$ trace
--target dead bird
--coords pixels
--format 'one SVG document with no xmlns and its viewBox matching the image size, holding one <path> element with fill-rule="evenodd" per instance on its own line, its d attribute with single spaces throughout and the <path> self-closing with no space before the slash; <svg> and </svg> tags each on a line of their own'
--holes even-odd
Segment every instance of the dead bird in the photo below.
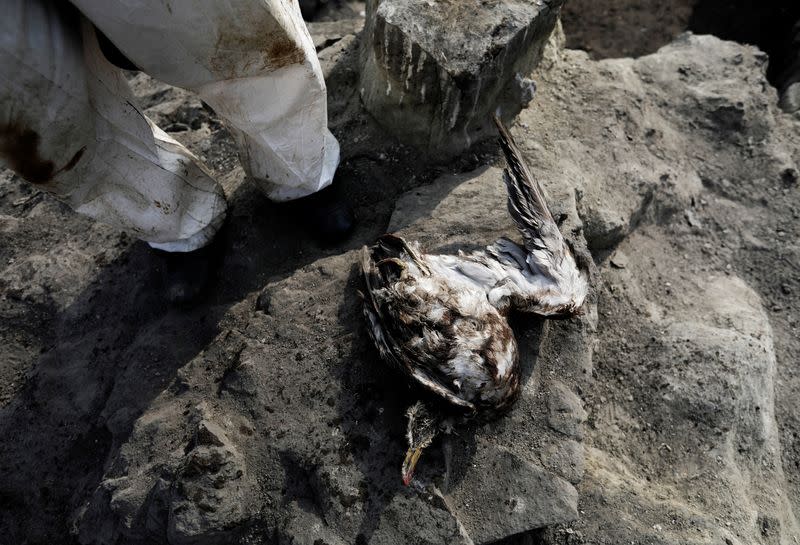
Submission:
<svg viewBox="0 0 800 545">
<path fill-rule="evenodd" d="M 518 394 L 519 379 L 516 342 L 512 331 L 504 317 L 489 301 L 485 292 L 461 275 L 434 273 L 428 265 L 431 256 L 423 255 L 399 237 L 385 234 L 371 250 L 363 249 L 362 266 L 366 289 L 364 309 L 370 333 L 382 358 L 399 369 L 446 405 L 460 409 L 462 413 L 492 416 L 510 408 Z M 431 443 L 442 427 L 450 422 L 443 407 L 420 401 L 408 410 L 408 433 L 409 449 L 403 467 L 403 482 L 408 485 L 422 450 Z"/>
<path fill-rule="evenodd" d="M 523 238 L 523 247 L 504 237 L 482 251 L 453 256 L 424 254 L 417 243 L 410 243 L 395 235 L 383 235 L 372 248 L 363 247 L 361 261 L 364 284 L 364 311 L 370 334 L 382 359 L 399 369 L 423 390 L 425 398 L 409 407 L 407 435 L 409 447 L 402 468 L 403 483 L 409 483 L 423 449 L 431 444 L 440 431 L 448 429 L 461 418 L 494 419 L 509 410 L 518 396 L 520 384 L 517 344 L 506 317 L 513 310 L 548 316 L 571 316 L 579 313 L 588 291 L 586 276 L 579 271 L 574 257 L 547 206 L 542 188 L 527 168 L 510 134 L 499 120 L 495 118 L 507 164 L 503 174 L 508 196 L 508 210 Z"/>
</svg>

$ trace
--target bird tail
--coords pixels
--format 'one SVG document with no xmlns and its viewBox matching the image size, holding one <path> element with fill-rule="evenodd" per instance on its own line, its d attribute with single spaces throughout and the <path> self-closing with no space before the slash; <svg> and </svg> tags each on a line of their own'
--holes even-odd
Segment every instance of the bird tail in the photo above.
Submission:
<svg viewBox="0 0 800 545">
<path fill-rule="evenodd" d="M 534 255 L 542 251 L 546 253 L 545 257 L 550 259 L 557 258 L 563 251 L 563 238 L 547 205 L 542 186 L 529 170 L 524 161 L 521 153 L 510 133 L 496 115 L 494 120 L 499 132 L 499 140 L 508 165 L 504 170 L 504 180 L 508 195 L 507 207 L 511 216 L 523 237 L 526 249 Z"/>
</svg>

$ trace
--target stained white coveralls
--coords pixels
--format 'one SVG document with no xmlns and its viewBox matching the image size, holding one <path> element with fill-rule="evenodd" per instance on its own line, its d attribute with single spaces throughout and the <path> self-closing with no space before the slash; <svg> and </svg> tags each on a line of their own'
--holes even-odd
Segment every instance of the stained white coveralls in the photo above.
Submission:
<svg viewBox="0 0 800 545">
<path fill-rule="evenodd" d="M 195 92 L 226 121 L 238 144 L 244 168 L 274 201 L 290 200 L 314 193 L 330 183 L 339 160 L 339 145 L 327 127 L 326 89 L 314 47 L 295 0 L 71 0 L 75 8 L 62 0 L 0 0 L 0 161 L 40 188 L 56 195 L 79 212 L 131 232 L 155 247 L 170 251 L 192 251 L 209 242 L 224 220 L 227 205 L 222 189 L 196 157 L 151 122 L 137 106 L 121 70 L 111 64 L 100 51 L 94 24 L 138 67 L 158 80 Z"/>
</svg>

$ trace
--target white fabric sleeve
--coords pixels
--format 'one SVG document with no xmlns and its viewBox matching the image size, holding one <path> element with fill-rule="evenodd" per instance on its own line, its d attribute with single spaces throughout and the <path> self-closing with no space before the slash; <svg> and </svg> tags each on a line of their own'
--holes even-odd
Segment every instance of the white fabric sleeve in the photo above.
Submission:
<svg viewBox="0 0 800 545">
<path fill-rule="evenodd" d="M 165 82 L 194 91 L 226 120 L 237 141 L 245 171 L 258 181 L 271 199 L 280 201 L 297 198 L 316 192 L 330 183 L 339 161 L 339 145 L 327 127 L 326 88 L 314 47 L 295 0 L 195 0 L 191 2 L 164 2 L 160 0 L 72 0 L 138 68 Z"/>
<path fill-rule="evenodd" d="M 0 161 L 43 190 L 52 193 L 81 213 L 128 231 L 155 246 L 174 251 L 188 251 L 201 247 L 211 239 L 224 220 L 226 205 L 222 189 L 189 151 L 154 126 L 135 105 L 132 94 L 121 72 L 110 64 L 100 52 L 93 27 L 70 4 L 40 0 L 0 0 L 3 16 L 0 20 Z"/>
</svg>

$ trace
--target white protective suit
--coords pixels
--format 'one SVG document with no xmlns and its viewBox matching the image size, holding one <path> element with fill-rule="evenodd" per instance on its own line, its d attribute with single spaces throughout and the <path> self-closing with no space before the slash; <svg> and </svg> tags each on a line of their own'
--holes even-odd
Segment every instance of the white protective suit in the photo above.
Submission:
<svg viewBox="0 0 800 545">
<path fill-rule="evenodd" d="M 314 47 L 295 0 L 72 0 L 73 6 L 61 0 L 0 0 L 0 161 L 40 188 L 55 194 L 79 212 L 131 232 L 155 247 L 170 251 L 192 251 L 209 242 L 224 220 L 227 205 L 221 188 L 195 156 L 152 123 L 138 108 L 121 70 L 111 64 L 100 51 L 94 24 L 141 70 L 166 83 L 194 91 L 226 121 L 237 142 L 246 172 L 259 182 L 272 200 L 288 200 L 312 194 L 330 183 L 339 160 L 339 145 L 327 127 L 326 89 Z"/>
</svg>

